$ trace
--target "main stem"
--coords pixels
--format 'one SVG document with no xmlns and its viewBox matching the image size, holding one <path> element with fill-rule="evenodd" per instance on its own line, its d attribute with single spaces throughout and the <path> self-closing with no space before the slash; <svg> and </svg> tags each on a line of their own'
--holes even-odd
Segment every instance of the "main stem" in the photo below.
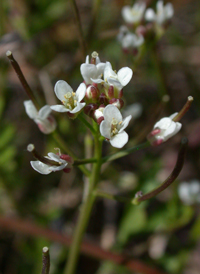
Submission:
<svg viewBox="0 0 200 274">
<path fill-rule="evenodd" d="M 95 149 L 94 156 L 97 160 L 97 162 L 93 164 L 93 167 L 91 175 L 89 182 L 89 187 L 88 192 L 81 206 L 79 218 L 75 231 L 72 244 L 70 250 L 68 258 L 67 264 L 64 270 L 64 274 L 72 274 L 75 272 L 76 266 L 78 259 L 78 255 L 79 257 L 81 243 L 86 229 L 95 199 L 94 190 L 97 184 L 99 179 L 101 166 L 102 162 L 101 160 L 102 146 L 102 141 L 99 141 L 99 136 L 98 134 L 94 136 L 94 141 Z"/>
</svg>

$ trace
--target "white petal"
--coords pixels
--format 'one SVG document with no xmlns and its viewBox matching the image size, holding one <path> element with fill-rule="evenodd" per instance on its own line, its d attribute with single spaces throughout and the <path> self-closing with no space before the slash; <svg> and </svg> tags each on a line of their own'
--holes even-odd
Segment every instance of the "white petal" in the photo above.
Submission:
<svg viewBox="0 0 200 274">
<path fill-rule="evenodd" d="M 81 103 L 77 102 L 77 106 L 72 110 L 69 110 L 69 112 L 74 114 L 80 111 L 86 104 L 87 103 Z"/>
<path fill-rule="evenodd" d="M 167 3 L 165 6 L 165 8 L 166 18 L 169 19 L 173 17 L 174 13 L 173 5 L 171 3 Z"/>
<path fill-rule="evenodd" d="M 110 141 L 111 145 L 114 147 L 118 148 L 122 148 L 128 141 L 128 134 L 124 131 L 120 133 L 119 133 L 113 137 Z"/>
<path fill-rule="evenodd" d="M 125 67 L 123 68 L 122 68 L 118 71 L 117 76 L 118 74 L 118 78 L 120 82 L 123 86 L 126 86 L 130 81 L 132 77 L 133 73 L 132 69 L 128 68 L 129 67 Z"/>
<path fill-rule="evenodd" d="M 79 103 L 85 96 L 86 90 L 86 85 L 83 83 L 81 83 L 78 88 L 76 92 L 76 95 Z"/>
<path fill-rule="evenodd" d="M 34 119 L 38 116 L 38 112 L 36 108 L 31 100 L 26 100 L 28 101 L 24 101 L 25 110 L 27 114 L 29 117 L 29 118 Z"/>
<path fill-rule="evenodd" d="M 62 80 L 61 80 L 57 81 L 57 82 L 54 89 L 55 91 L 55 93 L 59 100 L 63 101 L 65 99 L 64 96 L 67 92 L 68 92 L 72 93 L 73 91 L 70 85 L 68 85 L 68 83 Z"/>
<path fill-rule="evenodd" d="M 46 119 L 49 115 L 51 113 L 51 109 L 49 105 L 46 105 L 44 106 L 40 109 L 38 115 L 39 113 L 39 118 L 42 119 Z"/>
<path fill-rule="evenodd" d="M 111 124 L 113 118 L 117 120 L 118 122 L 122 121 L 122 117 L 121 113 L 117 107 L 113 105 L 107 105 L 104 110 L 103 115 L 104 115 L 104 119 L 110 124 Z"/>
<path fill-rule="evenodd" d="M 145 15 L 145 19 L 148 21 L 155 21 L 156 19 L 156 15 L 154 11 L 152 11 L 154 10 L 150 8 L 146 10 Z"/>
<path fill-rule="evenodd" d="M 59 155 L 55 154 L 56 153 L 49 152 L 48 155 L 48 159 L 55 161 L 59 163 L 60 162 L 62 162 Z"/>
<path fill-rule="evenodd" d="M 177 112 L 169 116 L 170 119 L 173 120 L 173 118 L 179 113 Z"/>
<path fill-rule="evenodd" d="M 125 22 L 129 23 L 133 23 L 134 21 L 133 16 L 131 10 L 133 9 L 129 6 L 124 6 L 122 9 L 122 16 Z"/>
<path fill-rule="evenodd" d="M 124 119 L 121 125 L 121 127 L 119 131 L 119 133 L 123 131 L 128 125 L 132 117 L 130 114 L 129 116 Z"/>
<path fill-rule="evenodd" d="M 163 135 L 164 139 L 164 141 L 166 141 L 171 137 L 174 135 L 175 135 L 176 125 L 175 121 L 174 123 L 173 121 L 170 126 L 165 130 Z"/>
<path fill-rule="evenodd" d="M 163 118 L 154 125 L 154 128 L 159 128 L 165 130 L 170 127 L 170 126 L 172 122 L 172 120 L 170 118 L 166 117 Z"/>
<path fill-rule="evenodd" d="M 104 71 L 104 79 L 106 82 L 109 77 L 113 77 L 117 79 L 117 74 L 112 70 L 112 66 L 111 66 L 110 62 L 106 62 L 105 68 Z"/>
<path fill-rule="evenodd" d="M 94 83 L 101 84 L 99 83 L 104 83 L 104 80 L 102 79 L 95 79 L 91 78 L 91 81 Z"/>
<path fill-rule="evenodd" d="M 102 76 L 106 65 L 105 63 L 100 63 L 96 65 L 97 70 L 99 75 L 101 75 L 102 73 Z"/>
<path fill-rule="evenodd" d="M 100 131 L 101 135 L 108 139 L 112 138 L 111 137 L 111 133 L 110 135 L 111 131 L 111 127 L 110 123 L 106 122 L 108 121 L 103 120 L 100 125 Z"/>
<path fill-rule="evenodd" d="M 71 111 L 64 106 L 62 105 L 53 105 L 55 106 L 51 106 L 50 108 L 55 111 L 60 112 L 67 112 Z"/>
<path fill-rule="evenodd" d="M 90 84 L 92 84 L 91 78 L 97 78 L 98 72 L 96 66 L 93 64 L 82 64 L 80 68 L 81 73 L 84 80 L 87 85 Z"/>
<path fill-rule="evenodd" d="M 111 78 L 108 78 L 108 84 L 113 86 L 116 87 L 116 88 L 119 92 L 123 87 L 123 86 L 119 81 L 119 80 Z"/>
<path fill-rule="evenodd" d="M 46 175 L 50 173 L 52 172 L 49 170 L 49 165 L 47 165 L 39 161 L 31 161 L 30 163 L 33 169 L 42 174 Z"/>
<path fill-rule="evenodd" d="M 89 64 L 89 54 L 88 56 L 87 54 L 85 63 L 88 64 Z"/>
<path fill-rule="evenodd" d="M 62 170 L 68 165 L 67 161 L 65 164 L 58 166 L 50 166 L 49 169 L 51 171 L 55 171 L 53 172 Z"/>
</svg>

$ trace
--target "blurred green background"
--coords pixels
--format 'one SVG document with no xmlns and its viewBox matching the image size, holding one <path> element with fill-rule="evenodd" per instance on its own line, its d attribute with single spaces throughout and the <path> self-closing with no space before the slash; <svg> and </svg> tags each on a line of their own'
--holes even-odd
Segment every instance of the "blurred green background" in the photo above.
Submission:
<svg viewBox="0 0 200 274">
<path fill-rule="evenodd" d="M 176 12 L 170 26 L 156 47 L 156 62 L 151 50 L 147 50 L 135 71 L 130 84 L 124 88 L 125 108 L 134 103 L 139 103 L 142 109 L 141 115 L 131 123 L 128 129 L 130 140 L 127 147 L 143 142 L 154 124 L 159 119 L 180 110 L 189 95 L 193 96 L 195 100 L 190 110 L 182 120 L 183 127 L 180 133 L 159 147 L 145 149 L 115 161 L 103 167 L 100 185 L 103 190 L 117 194 L 131 195 L 140 190 L 146 192 L 159 185 L 171 172 L 175 163 L 181 137 L 187 136 L 189 140 L 189 147 L 184 167 L 178 179 L 165 191 L 156 197 L 136 207 L 102 199 L 97 199 L 87 231 L 87 237 L 104 248 L 117 251 L 173 274 L 185 273 L 196 274 L 200 266 L 200 241 L 199 192 L 189 203 L 179 197 L 178 188 L 183 181 L 190 183 L 195 179 L 199 184 L 200 176 L 199 170 L 200 164 L 199 153 L 200 133 L 200 2 L 196 0 L 172 0 Z M 17 0 L 13 1 L 2 0 L 0 5 L 0 210 L 1 216 L 23 219 L 64 234 L 72 234 L 76 222 L 83 191 L 83 175 L 77 167 L 69 174 L 57 173 L 46 176 L 38 174 L 30 166 L 31 155 L 25 150 L 28 144 L 32 142 L 43 155 L 57 147 L 52 137 L 41 133 L 34 122 L 28 118 L 24 110 L 23 101 L 28 99 L 22 88 L 16 75 L 5 56 L 7 49 L 12 51 L 33 91 L 41 104 L 55 104 L 56 100 L 53 89 L 57 80 L 63 79 L 76 89 L 82 80 L 79 66 L 86 60 L 80 49 L 78 32 L 73 11 L 69 1 L 64 0 L 34 1 Z M 87 54 L 97 51 L 102 61 L 110 61 L 117 71 L 124 66 L 134 67 L 134 57 L 123 53 L 116 37 L 119 28 L 123 23 L 120 9 L 126 4 L 134 4 L 130 1 L 116 0 L 101 0 L 98 10 L 94 9 L 96 1 L 78 0 L 77 4 L 87 45 Z M 59 244 L 40 236 L 34 237 L 25 235 L 19 231 L 11 232 L 2 225 L 0 220 L 0 273 L 10 274 L 25 273 L 35 274 L 41 271 L 41 251 L 43 246 L 49 246 L 51 257 L 51 273 L 62 273 L 67 254 L 67 248 Z M 84 126 L 77 120 L 69 120 L 67 116 L 54 113 L 58 123 L 59 130 L 64 139 L 80 158 L 85 158 L 84 143 L 87 132 Z M 77 273 L 90 273 L 107 274 L 130 273 L 127 269 L 108 262 L 103 263 L 85 256 L 81 256 Z M 160 92 L 163 88 L 171 99 L 166 103 L 162 102 Z M 115 150 L 106 142 L 103 148 L 104 156 Z M 156 1 L 147 2 L 155 7 Z"/>
</svg>

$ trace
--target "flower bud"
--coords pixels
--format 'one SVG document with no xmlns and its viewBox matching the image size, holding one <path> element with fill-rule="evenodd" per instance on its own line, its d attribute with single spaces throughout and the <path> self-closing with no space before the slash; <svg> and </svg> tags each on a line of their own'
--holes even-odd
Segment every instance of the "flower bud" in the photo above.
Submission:
<svg viewBox="0 0 200 274">
<path fill-rule="evenodd" d="M 99 103 L 102 104 L 106 104 L 104 105 L 108 104 L 108 100 L 105 93 L 101 93 L 99 97 Z"/>
<path fill-rule="evenodd" d="M 93 117 L 94 113 L 94 112 L 98 107 L 98 105 L 96 104 L 91 103 L 87 105 L 86 105 L 84 109 L 84 113 L 90 117 Z"/>
<path fill-rule="evenodd" d="M 122 99 L 118 99 L 114 98 L 110 100 L 109 103 L 110 104 L 114 105 L 115 106 L 120 110 L 124 105 L 124 101 Z"/>
<path fill-rule="evenodd" d="M 66 154 L 62 154 L 61 153 L 60 158 L 66 161 L 71 164 L 75 163 L 74 162 L 73 158 L 70 156 Z"/>
<path fill-rule="evenodd" d="M 121 98 L 123 97 L 123 89 L 119 91 L 119 93 L 118 97 Z"/>
<path fill-rule="evenodd" d="M 94 112 L 94 119 L 100 126 L 100 124 L 104 119 L 103 113 L 105 106 L 106 105 L 100 105 L 100 107 L 96 110 Z"/>
<path fill-rule="evenodd" d="M 108 90 L 108 98 L 110 99 L 114 98 L 114 87 L 111 85 Z"/>
<path fill-rule="evenodd" d="M 86 93 L 85 95 L 86 99 L 94 101 L 97 101 L 97 99 L 99 96 L 99 91 L 97 87 L 93 85 L 91 85 L 86 89 Z"/>
</svg>

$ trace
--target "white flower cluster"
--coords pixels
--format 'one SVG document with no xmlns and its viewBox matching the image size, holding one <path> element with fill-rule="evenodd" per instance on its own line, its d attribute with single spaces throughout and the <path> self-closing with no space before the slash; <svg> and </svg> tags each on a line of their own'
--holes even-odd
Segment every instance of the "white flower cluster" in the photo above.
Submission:
<svg viewBox="0 0 200 274">
<path fill-rule="evenodd" d="M 62 104 L 60 105 L 51 106 L 51 109 L 60 112 L 67 112 L 71 118 L 75 118 L 83 108 L 86 115 L 87 115 L 94 119 L 100 126 L 100 134 L 110 142 L 112 146 L 119 148 L 123 147 L 128 142 L 128 134 L 123 130 L 127 127 L 132 115 L 130 115 L 123 120 L 120 110 L 123 107 L 124 103 L 122 99 L 123 93 L 123 87 L 129 83 L 132 77 L 132 70 L 127 67 L 122 68 L 117 72 L 114 71 L 110 62 L 102 63 L 99 58 L 97 53 L 93 51 L 91 61 L 89 64 L 89 56 L 86 57 L 86 61 L 81 65 L 80 69 L 84 82 L 80 84 L 76 92 L 74 92 L 70 86 L 63 80 L 58 81 L 55 86 L 55 93 Z"/>
<path fill-rule="evenodd" d="M 171 3 L 169 3 L 164 6 L 163 1 L 159 0 L 156 5 L 156 12 L 151 8 L 146 9 L 146 4 L 142 2 L 136 3 L 132 6 L 124 6 L 122 9 L 122 16 L 127 26 L 121 26 L 118 36 L 118 40 L 121 44 L 122 48 L 125 53 L 130 53 L 135 54 L 137 53 L 137 49 L 141 47 L 145 41 L 145 39 L 148 35 L 146 34 L 153 32 L 160 36 L 163 32 L 165 25 L 172 17 L 174 13 L 173 7 Z M 151 24 L 147 23 L 151 21 Z"/>
</svg>

